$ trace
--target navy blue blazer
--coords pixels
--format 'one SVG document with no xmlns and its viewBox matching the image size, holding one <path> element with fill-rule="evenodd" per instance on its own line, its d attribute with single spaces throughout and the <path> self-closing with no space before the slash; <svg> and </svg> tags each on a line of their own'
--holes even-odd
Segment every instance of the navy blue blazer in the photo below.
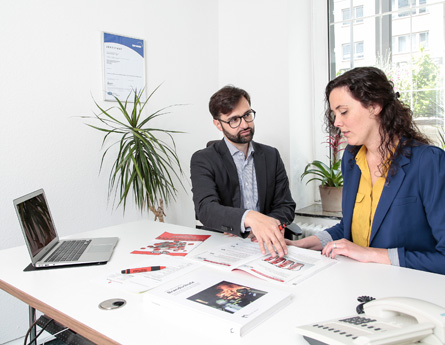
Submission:
<svg viewBox="0 0 445 345">
<path fill-rule="evenodd" d="M 243 237 L 248 236 L 247 232 L 241 233 L 241 221 L 245 210 L 241 204 L 241 194 L 236 166 L 224 139 L 214 144 L 193 154 L 190 165 L 193 197 L 196 216 L 203 224 L 205 229 L 227 232 Z M 260 212 L 277 219 L 282 223 L 289 224 L 294 220 L 296 204 L 291 196 L 288 179 L 284 165 L 277 149 L 251 141 L 254 151 L 254 162 L 257 181 Z"/>
<path fill-rule="evenodd" d="M 410 147 L 407 156 L 400 155 L 394 163 L 398 164 L 398 171 L 385 185 L 375 213 L 370 239 L 370 247 L 381 248 L 397 248 L 400 266 L 438 273 L 445 274 L 445 151 L 437 147 L 426 145 Z M 327 230 L 334 240 L 344 238 L 352 241 L 351 234 L 351 224 L 354 207 L 359 198 L 356 198 L 361 176 L 361 172 L 355 161 L 355 156 L 348 147 L 345 151 L 342 161 L 342 169 L 344 180 L 342 208 L 344 217 L 340 223 Z"/>
</svg>

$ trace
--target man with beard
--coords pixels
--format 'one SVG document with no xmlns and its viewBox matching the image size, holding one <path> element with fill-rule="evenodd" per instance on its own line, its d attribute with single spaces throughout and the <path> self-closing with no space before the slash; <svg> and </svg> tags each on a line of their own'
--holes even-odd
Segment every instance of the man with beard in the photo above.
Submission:
<svg viewBox="0 0 445 345">
<path fill-rule="evenodd" d="M 191 174 L 193 198 L 197 219 L 203 224 L 203 228 L 245 238 L 249 236 L 259 244 L 261 251 L 265 254 L 267 248 L 273 257 L 288 254 L 284 238 L 284 227 L 293 222 L 296 205 L 291 196 L 287 175 L 279 153 L 275 148 L 252 141 L 254 134 L 254 121 L 256 113 L 251 107 L 250 95 L 245 91 L 233 86 L 225 86 L 210 98 L 209 108 L 214 124 L 224 135 L 223 139 L 193 154 L 191 161 Z"/>
</svg>

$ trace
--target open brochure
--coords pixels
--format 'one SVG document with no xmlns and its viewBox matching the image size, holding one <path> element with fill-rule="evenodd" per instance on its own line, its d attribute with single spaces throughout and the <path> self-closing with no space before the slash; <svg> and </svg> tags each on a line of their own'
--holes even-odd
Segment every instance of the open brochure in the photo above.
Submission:
<svg viewBox="0 0 445 345">
<path fill-rule="evenodd" d="M 180 325 L 184 318 L 193 318 L 197 330 L 204 328 L 210 328 L 215 335 L 242 336 L 291 301 L 291 292 L 283 288 L 246 275 L 235 274 L 231 272 L 224 272 L 203 266 L 188 274 L 172 280 L 153 289 L 144 294 L 144 300 L 150 313 L 161 313 L 167 310 L 170 321 L 174 324 Z M 160 308 L 154 310 L 152 306 L 159 306 Z"/>
<path fill-rule="evenodd" d="M 246 239 L 237 238 L 214 249 L 187 258 L 207 264 L 221 269 L 228 270 L 239 269 L 266 280 L 294 285 L 309 277 L 323 269 L 336 263 L 336 261 L 321 255 L 320 252 L 296 247 L 292 246 L 288 246 L 288 254 L 280 258 L 277 255 L 274 259 L 270 254 L 263 255 L 260 250 L 258 244 Z"/>
<path fill-rule="evenodd" d="M 163 254 L 173 256 L 185 256 L 198 246 L 204 241 L 210 237 L 210 235 L 184 234 L 176 234 L 165 232 L 159 236 L 145 245 L 131 252 L 131 254 L 159 255 Z"/>
</svg>

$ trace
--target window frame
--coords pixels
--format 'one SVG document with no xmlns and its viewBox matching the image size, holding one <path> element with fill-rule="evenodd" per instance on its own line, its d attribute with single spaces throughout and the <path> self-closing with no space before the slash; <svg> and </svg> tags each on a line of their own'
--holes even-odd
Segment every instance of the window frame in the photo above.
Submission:
<svg viewBox="0 0 445 345">
<path fill-rule="evenodd" d="M 383 69 L 380 64 L 386 62 L 394 74 L 397 65 L 402 67 L 405 74 L 409 74 L 408 81 L 401 84 L 405 89 L 400 91 L 405 97 L 404 102 L 409 104 L 415 116 L 415 120 L 423 126 L 429 118 L 436 120 L 438 128 L 445 129 L 445 53 L 445 35 L 440 28 L 433 27 L 445 16 L 445 0 L 436 0 L 432 3 L 426 0 L 406 0 L 404 4 L 398 0 L 387 1 L 383 0 L 370 1 L 365 3 L 363 9 L 363 16 L 360 22 L 361 26 L 357 25 L 355 8 L 362 1 L 358 0 L 343 1 L 339 0 L 328 0 L 328 40 L 329 80 L 333 79 L 337 74 L 357 66 L 374 65 Z M 429 84 L 418 84 L 422 67 L 417 65 L 425 57 L 430 59 L 428 67 L 434 65 L 436 69 L 431 69 L 431 75 L 438 75 L 438 80 Z M 371 40 L 365 32 L 370 25 L 374 25 L 374 33 Z M 359 41 L 363 41 L 363 53 L 360 54 Z M 344 17 L 344 13 L 354 13 L 351 18 Z M 419 21 L 432 24 L 421 26 Z M 437 139 L 426 133 L 437 144 Z M 425 16 L 431 14 L 434 21 Z M 400 16 L 400 14 L 408 11 L 407 15 Z M 349 48 L 349 55 L 345 50 Z M 348 8 L 341 7 L 350 5 Z M 439 44 L 439 48 L 434 49 Z"/>
</svg>

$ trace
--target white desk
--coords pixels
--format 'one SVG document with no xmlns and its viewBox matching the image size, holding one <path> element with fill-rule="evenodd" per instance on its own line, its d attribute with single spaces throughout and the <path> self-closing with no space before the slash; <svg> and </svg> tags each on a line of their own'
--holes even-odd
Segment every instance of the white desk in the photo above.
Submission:
<svg viewBox="0 0 445 345">
<path fill-rule="evenodd" d="M 168 315 L 155 315 L 144 307 L 142 294 L 132 294 L 96 284 L 97 277 L 104 276 L 115 271 L 130 267 L 141 260 L 141 256 L 129 253 L 165 231 L 176 233 L 203 233 L 214 235 L 197 248 L 196 252 L 203 251 L 225 239 L 223 235 L 185 227 L 149 221 L 141 221 L 94 231 L 74 236 L 118 236 L 120 240 L 110 262 L 106 265 L 23 272 L 24 268 L 29 264 L 29 257 L 25 246 L 0 251 L 0 288 L 73 330 L 98 344 L 153 344 L 159 341 L 165 344 L 189 343 L 198 344 L 222 344 L 227 343 L 222 339 L 215 339 L 205 330 L 200 330 L 193 320 L 183 320 L 184 324 L 190 327 L 188 332 L 182 327 L 175 327 Z M 445 307 L 445 276 L 384 265 L 359 263 L 342 257 L 337 264 L 323 271 L 294 287 L 287 287 L 293 290 L 294 296 L 292 303 L 271 317 L 240 339 L 240 344 L 266 344 L 270 343 L 291 344 L 306 344 L 305 340 L 294 331 L 295 325 L 356 314 L 357 296 L 366 295 L 378 298 L 392 296 L 406 296 L 420 298 Z M 128 303 L 120 309 L 104 311 L 98 308 L 98 303 L 111 298 L 124 298 Z"/>
</svg>

